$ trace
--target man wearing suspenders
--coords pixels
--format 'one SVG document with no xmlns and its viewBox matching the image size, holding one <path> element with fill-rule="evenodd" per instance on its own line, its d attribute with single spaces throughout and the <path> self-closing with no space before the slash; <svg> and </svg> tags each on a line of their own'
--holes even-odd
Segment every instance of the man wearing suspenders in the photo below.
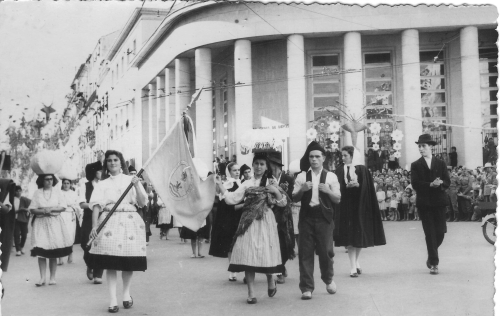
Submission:
<svg viewBox="0 0 500 316">
<path fill-rule="evenodd" d="M 301 172 L 296 179 L 293 192 L 293 198 L 295 202 L 301 201 L 301 206 L 298 225 L 300 233 L 299 244 L 299 263 L 300 281 L 299 286 L 302 293 L 302 299 L 306 300 L 311 299 L 314 288 L 314 259 L 315 251 L 318 256 L 321 273 L 321 278 L 326 285 L 327 293 L 335 294 L 336 286 L 333 280 L 333 236 L 334 224 L 333 219 L 334 211 L 333 204 L 340 204 L 340 185 L 335 174 L 323 169 L 326 152 L 317 142 L 313 141 L 308 146 L 305 153 L 300 162 Z"/>
</svg>

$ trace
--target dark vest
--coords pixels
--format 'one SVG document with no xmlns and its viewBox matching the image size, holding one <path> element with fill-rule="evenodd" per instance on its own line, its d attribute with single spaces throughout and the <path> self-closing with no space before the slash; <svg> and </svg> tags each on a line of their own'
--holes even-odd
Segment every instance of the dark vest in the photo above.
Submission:
<svg viewBox="0 0 500 316">
<path fill-rule="evenodd" d="M 329 197 L 326 193 L 319 191 L 319 199 L 321 210 L 325 219 L 329 222 L 333 222 L 334 210 L 333 204 Z M 301 201 L 301 207 L 299 215 L 299 219 L 306 217 L 310 202 L 312 198 L 312 189 L 303 194 Z M 320 183 L 324 184 L 326 180 L 327 172 L 323 169 L 321 173 L 320 179 Z M 312 177 L 311 172 L 313 171 L 308 171 L 306 174 L 306 182 L 312 181 Z"/>
</svg>

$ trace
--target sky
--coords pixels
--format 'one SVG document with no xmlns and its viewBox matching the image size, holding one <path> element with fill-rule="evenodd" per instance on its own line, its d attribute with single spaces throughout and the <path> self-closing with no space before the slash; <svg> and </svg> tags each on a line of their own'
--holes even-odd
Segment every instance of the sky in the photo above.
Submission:
<svg viewBox="0 0 500 316">
<path fill-rule="evenodd" d="M 60 116 L 66 104 L 64 96 L 71 91 L 70 86 L 78 68 L 93 50 L 100 37 L 121 29 L 125 24 L 135 8 L 141 6 L 141 1 L 113 2 L 44 2 L 0 2 L 0 131 L 4 131 L 10 115 L 15 119 L 20 119 L 24 113 L 28 121 L 40 113 L 44 105 L 52 105 Z M 160 2 L 145 1 L 144 7 L 169 8 L 174 1 Z"/>
<path fill-rule="evenodd" d="M 35 2 L 31 1 L 0 1 L 0 133 L 8 126 L 9 116 L 13 116 L 11 120 L 19 120 L 24 115 L 28 121 L 42 113 L 43 104 L 48 105 L 52 104 L 60 116 L 66 104 L 64 96 L 71 91 L 70 86 L 78 68 L 93 50 L 101 36 L 120 30 L 124 26 L 134 9 L 143 5 L 142 1 L 105 1 L 91 2 L 69 1 L 58 2 L 48 1 Z M 169 9 L 174 1 L 144 1 L 144 7 Z M 401 3 L 394 0 L 382 1 L 367 0 L 363 1 L 346 0 L 341 3 L 377 4 L 382 3 L 392 4 Z M 490 3 L 494 0 L 452 0 L 445 3 L 459 4 L 465 2 L 471 4 Z M 422 2 L 439 4 L 434 0 L 402 0 L 406 3 L 417 4 Z"/>
</svg>

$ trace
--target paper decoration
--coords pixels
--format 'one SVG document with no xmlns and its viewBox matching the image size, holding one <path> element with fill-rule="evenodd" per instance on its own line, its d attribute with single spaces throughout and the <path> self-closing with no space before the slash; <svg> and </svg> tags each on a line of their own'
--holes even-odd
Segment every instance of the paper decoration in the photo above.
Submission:
<svg viewBox="0 0 500 316">
<path fill-rule="evenodd" d="M 400 158 L 401 157 L 401 153 L 400 150 L 402 149 L 402 145 L 401 142 L 403 138 L 404 135 L 401 130 L 397 129 L 395 129 L 391 134 L 392 139 L 396 142 L 393 145 L 393 149 L 397 151 L 393 154 L 396 158 Z"/>
<path fill-rule="evenodd" d="M 317 133 L 316 129 L 312 128 L 311 128 L 307 130 L 306 135 L 307 139 L 315 139 L 318 133 Z"/>
</svg>

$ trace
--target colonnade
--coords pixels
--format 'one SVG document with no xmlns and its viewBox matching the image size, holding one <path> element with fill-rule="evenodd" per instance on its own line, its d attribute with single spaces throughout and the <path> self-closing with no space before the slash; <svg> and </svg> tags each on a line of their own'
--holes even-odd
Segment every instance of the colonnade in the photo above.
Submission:
<svg viewBox="0 0 500 316">
<path fill-rule="evenodd" d="M 143 109 L 143 141 L 147 135 L 147 144 L 143 146 L 143 161 L 147 160 L 173 124 L 190 102 L 192 94 L 198 89 L 210 87 L 212 83 L 212 50 L 208 48 L 197 48 L 195 52 L 194 61 L 195 87 L 190 86 L 190 60 L 186 58 L 175 59 L 174 68 L 167 68 L 157 77 L 153 79 L 147 88 L 147 109 Z M 306 131 L 308 127 L 307 116 L 308 111 L 306 73 L 306 51 L 303 35 L 294 34 L 287 37 L 288 111 L 289 123 L 289 162 L 300 158 L 307 146 Z M 476 127 L 481 126 L 478 45 L 478 31 L 476 27 L 464 27 L 460 33 L 462 106 L 453 110 L 455 124 Z M 421 118 L 419 39 L 419 31 L 415 29 L 408 29 L 401 32 L 402 81 L 403 105 L 397 109 L 394 105 L 394 111 L 403 111 L 407 117 Z M 210 167 L 213 159 L 212 101 L 211 90 L 204 90 L 196 104 L 196 132 L 198 140 L 198 156 Z M 240 164 L 250 164 L 252 155 L 243 155 L 240 151 L 240 141 L 242 134 L 253 128 L 252 84 L 235 87 L 235 117 L 237 158 Z M 358 117 L 364 114 L 363 72 L 347 72 L 343 77 L 343 103 L 350 105 L 351 112 Z M 482 163 L 480 130 L 456 128 L 457 138 L 463 140 L 459 161 L 464 165 L 473 167 Z M 234 42 L 234 82 L 252 83 L 252 41 L 245 39 L 239 39 Z M 419 157 L 418 149 L 414 143 L 422 132 L 422 122 L 404 117 L 402 127 L 404 135 L 402 151 L 402 161 L 408 164 Z M 362 35 L 358 32 L 349 32 L 344 34 L 343 69 L 363 69 L 362 54 Z M 366 150 L 362 131 L 358 134 L 357 145 L 360 150 Z M 351 135 L 346 132 L 345 144 L 351 144 Z M 142 106 L 146 106 L 143 98 Z"/>
</svg>

